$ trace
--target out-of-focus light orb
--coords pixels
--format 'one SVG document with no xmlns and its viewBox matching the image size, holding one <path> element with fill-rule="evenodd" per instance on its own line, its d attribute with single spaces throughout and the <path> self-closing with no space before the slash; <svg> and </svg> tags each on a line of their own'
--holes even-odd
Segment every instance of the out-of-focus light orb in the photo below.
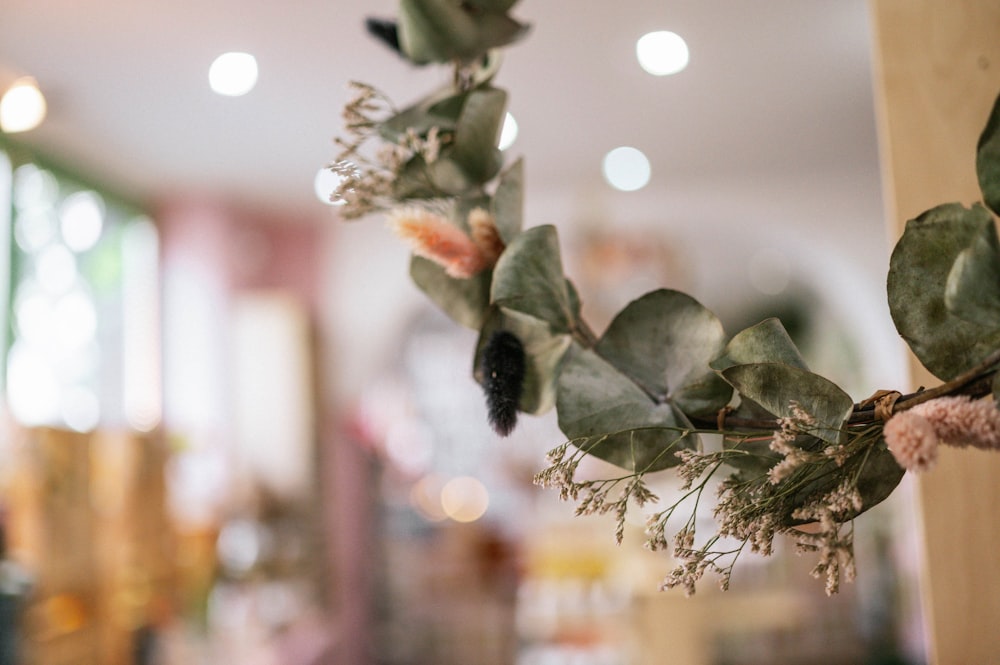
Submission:
<svg viewBox="0 0 1000 665">
<path fill-rule="evenodd" d="M 217 57 L 209 68 L 209 82 L 212 90 L 218 94 L 226 96 L 241 96 L 250 92 L 256 84 L 258 76 L 258 68 L 256 60 L 251 54 L 242 52 L 228 52 Z"/>
<path fill-rule="evenodd" d="M 645 71 L 653 75 L 660 76 L 675 74 L 685 69 L 689 62 L 690 54 L 686 42 L 678 34 L 668 31 L 658 31 L 645 34 L 636 42 L 636 55 L 640 65 Z"/>
<path fill-rule="evenodd" d="M 217 550 L 220 561 L 227 570 L 239 574 L 247 573 L 256 565 L 264 553 L 265 546 L 263 534 L 260 526 L 251 520 L 243 519 L 235 519 L 225 524 L 219 534 L 217 541 Z"/>
<path fill-rule="evenodd" d="M 636 191 L 647 185 L 651 177 L 651 167 L 648 158 L 638 149 L 628 146 L 624 146 L 613 149 L 603 159 L 603 174 L 608 183 L 613 187 L 622 191 Z"/>
<path fill-rule="evenodd" d="M 501 151 L 506 150 L 511 147 L 516 140 L 518 133 L 518 125 L 516 120 L 512 114 L 507 112 L 503 123 L 499 140 L 498 147 Z"/>
<path fill-rule="evenodd" d="M 445 514 L 454 521 L 466 523 L 476 521 L 484 515 L 489 505 L 489 497 L 485 486 L 475 478 L 467 476 L 451 478 L 441 489 L 441 505 Z"/>
<path fill-rule="evenodd" d="M 55 328 L 54 309 L 50 298 L 43 293 L 33 282 L 26 282 L 19 287 L 14 302 L 14 321 L 17 333 L 26 340 L 32 343 L 44 344 L 51 337 Z"/>
<path fill-rule="evenodd" d="M 56 300 L 53 310 L 53 319 L 56 326 L 59 343 L 65 349 L 77 349 L 85 346 L 96 339 L 98 321 L 96 307 L 91 297 L 85 292 L 81 290 L 73 290 Z"/>
<path fill-rule="evenodd" d="M 322 167 L 317 172 L 314 179 L 314 190 L 318 199 L 325 204 L 330 205 L 341 205 L 345 202 L 342 200 L 333 200 L 331 197 L 333 193 L 340 184 L 342 180 L 340 176 L 327 167 Z"/>
<path fill-rule="evenodd" d="M 427 520 L 433 522 L 439 522 L 444 520 L 448 517 L 442 506 L 441 494 L 444 481 L 438 474 L 428 474 L 415 483 L 411 488 L 409 495 L 409 500 L 412 507 Z"/>
<path fill-rule="evenodd" d="M 92 390 L 82 387 L 75 387 L 68 390 L 62 399 L 61 410 L 62 419 L 69 428 L 79 432 L 88 432 L 96 429 L 100 420 L 100 406 L 98 398 Z"/>
<path fill-rule="evenodd" d="M 35 80 L 30 77 L 24 77 L 15 81 L 0 99 L 0 130 L 6 133 L 12 133 L 28 131 L 39 126 L 45 117 L 47 109 L 45 98 L 39 89 Z"/>
<path fill-rule="evenodd" d="M 39 168 L 33 164 L 24 164 L 16 169 L 14 173 L 14 205 L 21 213 L 36 207 L 53 207 L 58 196 L 59 186 L 55 177 L 51 172 Z"/>
<path fill-rule="evenodd" d="M 16 421 L 27 426 L 54 424 L 60 419 L 58 398 L 59 392 L 59 385 L 46 353 L 37 347 L 28 344 L 21 340 L 16 340 L 10 349 L 7 366 L 7 400 L 11 414 Z"/>
<path fill-rule="evenodd" d="M 77 270 L 75 257 L 64 245 L 51 245 L 39 253 L 36 262 L 36 277 L 44 289 L 50 293 L 57 294 L 64 293 L 73 285 L 77 277 Z"/>
<path fill-rule="evenodd" d="M 104 217 L 104 204 L 102 198 L 93 191 L 81 191 L 68 196 L 59 208 L 60 228 L 64 242 L 73 252 L 83 252 L 92 248 L 98 241 L 102 232 Z"/>
<path fill-rule="evenodd" d="M 55 238 L 57 223 L 57 219 L 53 210 L 48 207 L 36 206 L 21 213 L 16 217 L 14 232 L 14 239 L 20 249 L 27 253 L 34 253 L 42 248 Z"/>
</svg>

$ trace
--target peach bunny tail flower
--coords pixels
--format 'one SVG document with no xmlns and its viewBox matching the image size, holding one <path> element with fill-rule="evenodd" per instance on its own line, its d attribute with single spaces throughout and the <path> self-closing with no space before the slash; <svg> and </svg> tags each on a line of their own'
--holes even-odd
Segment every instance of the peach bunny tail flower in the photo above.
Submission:
<svg viewBox="0 0 1000 665">
<path fill-rule="evenodd" d="M 438 214 L 417 206 L 407 206 L 391 210 L 388 219 L 388 224 L 396 234 L 410 243 L 413 252 L 442 266 L 449 276 L 464 279 L 471 278 L 489 266 L 490 262 L 473 240 L 460 229 Z"/>
<path fill-rule="evenodd" d="M 468 221 L 473 242 L 477 245 L 484 256 L 491 265 L 495 263 L 505 248 L 505 244 L 499 234 L 493 215 L 483 208 L 477 207 L 469 212 Z"/>
<path fill-rule="evenodd" d="M 887 421 L 882 431 L 888 448 L 900 466 L 910 471 L 920 472 L 929 470 L 937 460 L 939 440 L 933 426 L 927 419 L 911 410 L 898 413 Z"/>
<path fill-rule="evenodd" d="M 912 411 L 927 419 L 933 427 L 939 440 L 944 444 L 959 447 L 969 446 L 989 450 L 1000 450 L 1000 412 L 992 399 L 972 399 L 967 396 L 948 396 L 934 399 L 914 407 Z"/>
</svg>

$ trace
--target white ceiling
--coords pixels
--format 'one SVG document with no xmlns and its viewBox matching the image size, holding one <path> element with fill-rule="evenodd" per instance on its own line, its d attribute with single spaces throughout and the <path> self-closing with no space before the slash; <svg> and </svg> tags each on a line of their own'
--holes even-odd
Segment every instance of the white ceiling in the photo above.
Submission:
<svg viewBox="0 0 1000 665">
<path fill-rule="evenodd" d="M 412 68 L 363 33 L 364 16 L 393 16 L 395 0 L 342 1 L 184 0 L 4 0 L 0 8 L 0 87 L 21 75 L 34 75 L 49 100 L 49 117 L 39 129 L 13 137 L 128 196 L 151 202 L 173 195 L 206 195 L 297 212 L 321 211 L 311 191 L 314 173 L 335 154 L 330 139 L 339 131 L 345 81 L 356 78 L 375 84 L 403 105 L 444 80 L 445 70 Z M 655 176 L 649 190 L 704 189 L 723 199 L 727 186 L 747 188 L 785 177 L 872 178 L 876 156 L 870 77 L 868 16 L 865 0 L 710 0 L 579 2 L 526 0 L 515 7 L 514 15 L 534 26 L 527 40 L 511 48 L 497 82 L 511 91 L 511 109 L 518 119 L 522 135 L 512 150 L 526 155 L 529 180 L 535 191 L 591 192 L 604 186 L 598 169 L 603 153 L 620 144 L 636 145 L 649 155 Z M 686 38 L 692 54 L 689 68 L 676 76 L 653 77 L 638 69 L 633 44 L 644 32 L 669 28 Z M 224 98 L 209 91 L 206 70 L 215 56 L 228 49 L 254 52 L 261 70 L 258 86 L 246 97 Z"/>
</svg>

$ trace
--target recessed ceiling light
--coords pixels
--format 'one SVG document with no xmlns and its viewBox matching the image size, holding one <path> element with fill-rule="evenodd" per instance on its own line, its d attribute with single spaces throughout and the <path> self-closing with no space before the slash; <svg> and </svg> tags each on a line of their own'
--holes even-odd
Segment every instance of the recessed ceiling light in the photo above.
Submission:
<svg viewBox="0 0 1000 665">
<path fill-rule="evenodd" d="M 641 67 L 650 74 L 661 76 L 677 73 L 685 69 L 689 61 L 689 50 L 685 41 L 678 34 L 668 31 L 656 31 L 643 35 L 636 43 L 636 54 Z"/>
<path fill-rule="evenodd" d="M 258 77 L 258 69 L 256 59 L 251 54 L 239 52 L 228 52 L 217 57 L 209 69 L 209 80 L 212 90 L 221 95 L 230 96 L 239 96 L 244 95 L 251 91 L 255 85 Z"/>
<path fill-rule="evenodd" d="M 498 147 L 501 151 L 508 149 L 516 140 L 518 133 L 518 125 L 514 117 L 511 113 L 507 112 L 505 118 L 501 131 Z"/>
<path fill-rule="evenodd" d="M 622 191 L 634 191 L 642 188 L 649 182 L 651 175 L 651 167 L 648 158 L 639 150 L 633 147 L 623 146 L 610 151 L 603 159 L 603 172 L 606 180 L 613 187 Z"/>
<path fill-rule="evenodd" d="M 332 200 L 331 196 L 341 182 L 341 177 L 335 173 L 328 167 L 324 166 L 317 171 L 314 180 L 314 190 L 318 199 L 325 204 L 330 205 L 343 205 L 344 201 L 340 200 Z"/>
<path fill-rule="evenodd" d="M 16 81 L 4 94 L 0 101 L 0 130 L 7 133 L 11 133 L 27 131 L 35 128 L 42 122 L 46 114 L 46 102 L 34 79 L 30 77 L 24 77 Z"/>
</svg>

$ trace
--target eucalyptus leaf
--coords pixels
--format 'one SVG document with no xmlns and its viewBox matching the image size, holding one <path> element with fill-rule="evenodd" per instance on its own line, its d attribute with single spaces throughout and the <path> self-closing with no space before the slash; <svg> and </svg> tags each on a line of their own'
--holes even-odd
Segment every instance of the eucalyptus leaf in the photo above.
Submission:
<svg viewBox="0 0 1000 665">
<path fill-rule="evenodd" d="M 578 291 L 572 281 L 567 278 L 565 281 L 568 297 L 570 320 L 579 323 L 581 320 L 581 313 L 582 305 Z"/>
<path fill-rule="evenodd" d="M 469 63 L 485 55 L 489 50 L 512 43 L 526 34 L 527 27 L 505 14 L 506 9 L 490 10 L 450 0 L 401 0 L 399 18 L 399 40 L 402 51 L 409 59 L 418 64 L 433 62 L 445 62 L 457 59 Z M 486 4 L 504 6 L 498 2 L 486 2 Z"/>
<path fill-rule="evenodd" d="M 484 12 L 476 17 L 478 31 L 481 39 L 480 50 L 470 55 L 469 59 L 479 56 L 490 49 L 509 45 L 523 38 L 529 32 L 529 26 L 518 21 L 503 13 L 497 12 Z"/>
<path fill-rule="evenodd" d="M 729 403 L 733 390 L 709 366 L 709 361 L 716 357 L 726 342 L 725 331 L 716 316 L 692 297 L 678 291 L 662 289 L 647 294 L 632 302 L 616 316 L 596 346 L 596 351 L 657 399 L 671 402 L 689 416 L 710 416 Z"/>
<path fill-rule="evenodd" d="M 964 320 L 979 324 L 991 329 L 1000 329 L 1000 247 L 995 226 L 991 224 L 982 228 L 982 232 L 976 235 L 971 246 L 960 252 L 948 275 L 945 291 L 945 304 L 952 313 Z"/>
<path fill-rule="evenodd" d="M 468 178 L 464 169 L 448 157 L 448 151 L 444 151 L 440 157 L 429 165 L 420 154 L 413 157 L 401 170 L 393 183 L 393 196 L 398 200 L 436 198 L 444 196 L 454 196 L 477 190 L 476 184 Z"/>
<path fill-rule="evenodd" d="M 986 205 L 996 213 L 1000 215 L 1000 96 L 998 96 L 977 145 L 976 169 L 980 186 Z"/>
<path fill-rule="evenodd" d="M 968 209 L 956 203 L 935 207 L 908 223 L 891 256 L 887 284 L 889 308 L 897 330 L 923 365 L 938 378 L 946 381 L 975 366 L 1000 346 L 1000 329 L 965 320 L 955 315 L 945 304 L 945 293 L 948 277 L 958 256 L 994 223 L 991 214 L 979 204 Z"/>
<path fill-rule="evenodd" d="M 726 457 L 726 465 L 738 471 L 740 476 L 745 480 L 759 479 L 768 474 L 769 469 L 781 459 L 780 455 L 770 449 L 770 438 L 762 439 L 759 435 L 747 440 L 724 439 L 723 446 L 732 453 Z"/>
<path fill-rule="evenodd" d="M 505 115 L 507 93 L 499 88 L 484 87 L 473 90 L 469 93 L 457 122 L 452 149 L 450 155 L 462 168 L 471 179 L 482 184 L 493 178 L 500 170 L 503 160 L 498 145 L 500 132 Z"/>
<path fill-rule="evenodd" d="M 735 335 L 726 346 L 722 353 L 710 363 L 713 369 L 720 371 L 736 365 L 752 363 L 779 363 L 802 369 L 807 369 L 806 363 L 781 322 L 775 318 L 769 318 Z"/>
<path fill-rule="evenodd" d="M 593 351 L 574 344 L 568 352 L 558 378 L 557 413 L 560 428 L 573 444 L 589 454 L 630 471 L 651 472 L 675 466 L 680 462 L 674 454 L 681 449 L 697 449 L 698 439 L 685 415 L 670 403 L 657 403 L 629 378 Z"/>
<path fill-rule="evenodd" d="M 419 156 L 415 156 L 400 169 L 392 184 L 392 197 L 397 200 L 434 198 L 440 195 L 432 181 L 425 160 Z"/>
<path fill-rule="evenodd" d="M 460 279 L 449 276 L 441 266 L 423 257 L 413 256 L 410 265 L 410 275 L 415 284 L 452 319 L 461 325 L 474 329 L 481 329 L 489 304 L 490 271 L 484 271 L 468 279 Z"/>
<path fill-rule="evenodd" d="M 498 72 L 503 61 L 503 53 L 501 49 L 497 48 L 492 48 L 486 52 L 484 56 L 478 61 L 478 66 L 472 71 L 471 82 L 472 87 L 477 87 L 490 82 Z"/>
<path fill-rule="evenodd" d="M 505 244 L 510 244 L 513 239 L 521 230 L 523 226 L 524 195 L 523 190 L 524 175 L 523 170 L 523 159 L 519 158 L 501 173 L 496 191 L 494 195 L 493 208 L 496 227 L 501 238 Z"/>
<path fill-rule="evenodd" d="M 537 415 L 546 412 L 556 405 L 556 383 L 563 358 L 572 341 L 568 334 L 554 334 L 545 322 L 518 312 L 492 307 L 487 314 L 477 345 L 473 375 L 480 384 L 484 379 L 481 365 L 483 351 L 492 334 L 497 330 L 506 330 L 516 335 L 524 347 L 526 358 L 525 382 L 518 409 L 523 412 Z"/>
<path fill-rule="evenodd" d="M 397 143 L 411 129 L 422 136 L 434 126 L 443 131 L 453 131 L 468 93 L 456 93 L 452 85 L 447 85 L 437 90 L 410 106 L 405 108 L 379 124 L 378 128 L 381 136 L 389 142 Z"/>
<path fill-rule="evenodd" d="M 467 0 L 468 4 L 484 11 L 496 13 L 503 13 L 508 11 L 520 0 Z"/>
<path fill-rule="evenodd" d="M 802 409 L 816 420 L 815 429 L 809 432 L 822 440 L 832 443 L 840 443 L 844 434 L 843 428 L 853 409 L 853 401 L 849 395 L 826 378 L 797 367 L 778 363 L 752 363 L 729 367 L 722 372 L 722 376 L 744 397 L 753 401 L 779 417 L 793 417 L 793 402 L 798 403 Z"/>
<path fill-rule="evenodd" d="M 557 232 L 554 226 L 547 225 L 530 228 L 517 235 L 503 252 L 494 268 L 490 299 L 496 304 L 510 310 L 520 312 L 547 322 L 555 333 L 567 333 L 571 331 L 575 321 L 566 279 L 563 275 Z"/>
<path fill-rule="evenodd" d="M 400 0 L 398 25 L 400 46 L 404 54 L 415 63 L 445 62 L 458 57 L 465 58 L 475 53 L 479 36 L 475 20 L 460 4 L 451 0 Z"/>
<path fill-rule="evenodd" d="M 836 516 L 839 521 L 847 521 L 855 518 L 885 500 L 899 484 L 905 473 L 882 442 L 874 444 L 868 451 L 857 454 L 867 455 L 858 476 L 857 487 L 862 501 L 860 510 L 851 509 Z M 830 461 L 817 471 L 816 478 L 790 497 L 791 505 L 799 507 L 815 502 L 836 489 L 844 480 L 844 475 L 834 461 Z M 810 521 L 793 517 L 790 510 L 785 517 L 785 526 L 793 526 L 804 524 Z"/>
</svg>

